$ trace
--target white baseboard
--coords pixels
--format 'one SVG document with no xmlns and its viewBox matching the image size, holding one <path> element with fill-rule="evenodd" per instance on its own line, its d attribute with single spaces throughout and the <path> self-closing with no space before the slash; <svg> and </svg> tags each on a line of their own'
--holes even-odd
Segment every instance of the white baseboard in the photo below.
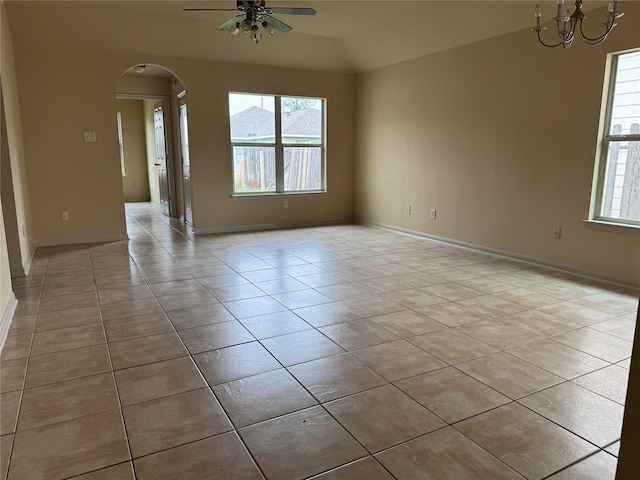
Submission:
<svg viewBox="0 0 640 480">
<path fill-rule="evenodd" d="M 32 263 L 35 256 L 36 251 L 37 247 L 35 244 L 32 244 L 31 248 L 23 267 L 25 276 L 29 275 L 31 268 Z"/>
<path fill-rule="evenodd" d="M 3 348 L 8 335 L 9 330 L 18 304 L 18 301 L 13 292 L 12 293 L 9 302 L 7 306 L 0 319 L 0 353 Z"/>
<path fill-rule="evenodd" d="M 550 262 L 536 258 L 505 251 L 439 236 L 376 222 L 359 221 L 360 224 L 381 228 L 419 237 L 426 238 L 444 243 L 499 256 L 536 266 L 541 266 L 599 281 L 603 281 L 617 286 L 635 289 L 640 289 L 640 284 L 631 284 L 618 278 L 601 275 L 597 273 L 554 262 Z"/>
<path fill-rule="evenodd" d="M 330 220 L 306 222 L 293 222 L 279 223 L 263 224 L 245 225 L 221 227 L 201 228 L 193 229 L 193 233 L 196 235 L 214 234 L 223 233 L 233 233 L 253 231 L 274 230 L 278 230 L 290 228 L 297 228 L 321 226 L 338 225 L 351 224 L 352 222 L 346 219 L 336 219 L 334 220 Z"/>
<path fill-rule="evenodd" d="M 70 238 L 51 240 L 40 240 L 35 242 L 35 247 L 41 247 L 72 244 L 91 243 L 98 243 L 122 241 L 129 240 L 128 234 L 121 234 L 119 235 L 95 236 Z"/>
<path fill-rule="evenodd" d="M 12 278 L 24 277 L 28 275 L 30 270 L 33 259 L 35 255 L 36 250 L 36 246 L 33 244 L 25 260 L 23 265 L 22 265 L 17 268 L 14 267 L 10 269 L 10 274 Z"/>
</svg>

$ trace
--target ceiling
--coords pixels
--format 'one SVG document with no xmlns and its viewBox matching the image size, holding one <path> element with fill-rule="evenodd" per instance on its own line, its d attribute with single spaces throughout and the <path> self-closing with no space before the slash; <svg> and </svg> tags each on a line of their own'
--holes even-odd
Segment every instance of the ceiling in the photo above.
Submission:
<svg viewBox="0 0 640 480">
<path fill-rule="evenodd" d="M 182 8 L 235 8 L 235 1 L 170 0 L 166 1 L 142 0 L 71 1 L 59 0 L 35 1 L 5 0 L 13 36 L 31 42 L 41 33 L 52 42 L 112 51 L 311 69 L 351 73 L 366 71 L 485 39 L 529 28 L 535 23 L 533 13 L 536 0 L 502 1 L 473 0 L 469 1 L 392 1 L 360 0 L 342 1 L 308 0 L 295 2 L 274 0 L 267 0 L 267 6 L 302 6 L 316 8 L 317 16 L 277 16 L 293 27 L 293 32 L 264 37 L 258 45 L 242 34 L 232 38 L 228 33 L 215 31 L 216 27 L 234 16 L 234 12 L 184 12 Z M 548 20 L 555 12 L 555 1 L 538 1 L 542 6 L 543 20 Z M 586 10 L 605 6 L 606 2 L 587 2 Z M 600 24 L 600 18 L 594 18 L 593 24 Z"/>
</svg>

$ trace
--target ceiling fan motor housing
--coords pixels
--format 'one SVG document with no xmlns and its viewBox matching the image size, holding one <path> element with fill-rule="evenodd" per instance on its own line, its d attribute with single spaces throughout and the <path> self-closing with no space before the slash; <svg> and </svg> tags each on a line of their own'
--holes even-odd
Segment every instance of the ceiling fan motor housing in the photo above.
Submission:
<svg viewBox="0 0 640 480">
<path fill-rule="evenodd" d="M 237 0 L 237 9 L 240 11 L 245 11 L 253 9 L 257 11 L 265 11 L 265 0 Z"/>
</svg>

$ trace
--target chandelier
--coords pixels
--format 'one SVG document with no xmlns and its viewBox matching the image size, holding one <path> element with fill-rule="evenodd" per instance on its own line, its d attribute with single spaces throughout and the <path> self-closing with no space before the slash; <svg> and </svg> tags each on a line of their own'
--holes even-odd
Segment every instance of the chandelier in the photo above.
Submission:
<svg viewBox="0 0 640 480">
<path fill-rule="evenodd" d="M 531 29 L 537 34 L 539 42 L 546 47 L 551 48 L 561 46 L 566 49 L 571 47 L 577 31 L 584 42 L 590 45 L 597 45 L 601 44 L 616 25 L 616 19 L 625 15 L 618 10 L 618 0 L 614 0 L 610 2 L 605 20 L 601 25 L 605 30 L 601 36 L 594 38 L 586 36 L 583 31 L 583 21 L 586 17 L 582 10 L 583 0 L 575 0 L 575 11 L 571 14 L 568 8 L 563 15 L 563 11 L 564 0 L 557 0 L 557 13 L 553 20 L 555 21 L 557 33 L 560 41 L 555 44 L 549 44 L 544 42 L 541 37 L 541 33 L 548 28 L 545 26 L 541 26 L 541 11 L 538 3 L 535 8 L 536 26 Z"/>
</svg>

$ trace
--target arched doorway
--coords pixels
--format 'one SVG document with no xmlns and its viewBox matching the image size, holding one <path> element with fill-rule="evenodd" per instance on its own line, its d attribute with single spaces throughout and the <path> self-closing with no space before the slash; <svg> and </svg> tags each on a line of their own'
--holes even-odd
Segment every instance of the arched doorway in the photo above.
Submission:
<svg viewBox="0 0 640 480">
<path fill-rule="evenodd" d="M 192 225 L 187 110 L 187 90 L 183 82 L 171 71 L 163 66 L 151 64 L 140 64 L 131 67 L 122 73 L 116 85 L 118 132 L 123 180 L 124 203 L 149 202 L 157 204 L 165 215 L 182 220 Z"/>
</svg>

